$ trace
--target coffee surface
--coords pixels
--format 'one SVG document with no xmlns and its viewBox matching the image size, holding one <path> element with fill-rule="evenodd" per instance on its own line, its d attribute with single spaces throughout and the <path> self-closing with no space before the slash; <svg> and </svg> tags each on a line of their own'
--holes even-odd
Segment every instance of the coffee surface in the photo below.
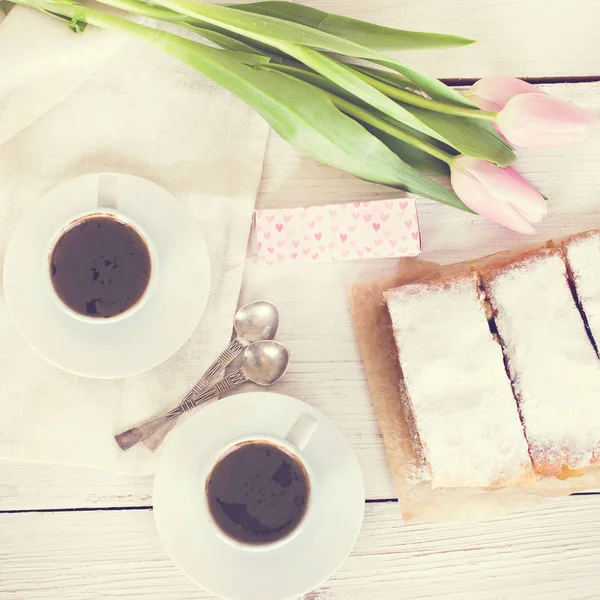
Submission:
<svg viewBox="0 0 600 600">
<path fill-rule="evenodd" d="M 216 464 L 206 484 L 206 492 L 210 510 L 215 521 L 224 533 L 240 542 L 254 545 L 272 543 L 285 537 L 293 531 L 303 519 L 307 508 L 310 490 L 308 476 L 302 464 L 294 457 L 279 447 L 268 442 L 243 442 L 227 454 Z"/>
<path fill-rule="evenodd" d="M 55 290 L 60 299 L 75 312 L 89 317 L 106 318 L 117 316 L 132 307 L 142 297 L 149 283 L 151 272 L 151 260 L 147 246 L 140 234 L 131 226 L 111 216 L 98 215 L 83 219 L 66 230 L 55 245 L 50 258 L 51 279 Z"/>
</svg>

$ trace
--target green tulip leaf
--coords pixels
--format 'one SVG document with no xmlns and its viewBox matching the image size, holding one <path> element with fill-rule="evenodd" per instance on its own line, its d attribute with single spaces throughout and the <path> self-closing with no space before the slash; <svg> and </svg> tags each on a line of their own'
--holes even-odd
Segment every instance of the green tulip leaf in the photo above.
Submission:
<svg viewBox="0 0 600 600">
<path fill-rule="evenodd" d="M 363 46 L 377 50 L 417 50 L 459 47 L 475 43 L 472 39 L 452 35 L 403 30 L 396 29 L 378 25 L 363 21 L 329 13 L 313 8 L 292 2 L 278 1 L 265 1 L 246 4 L 232 4 L 228 6 L 234 9 L 295 22 L 354 42 Z"/>
</svg>

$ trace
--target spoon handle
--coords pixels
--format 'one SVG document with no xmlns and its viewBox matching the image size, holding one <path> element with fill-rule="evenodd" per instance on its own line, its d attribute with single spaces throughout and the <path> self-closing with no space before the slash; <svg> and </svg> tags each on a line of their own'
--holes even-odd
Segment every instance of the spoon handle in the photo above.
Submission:
<svg viewBox="0 0 600 600">
<path fill-rule="evenodd" d="M 143 444 L 152 452 L 156 451 L 166 436 L 173 427 L 178 419 L 182 414 L 191 410 L 209 400 L 217 397 L 229 390 L 246 381 L 246 379 L 240 370 L 229 375 L 213 386 L 204 390 L 199 394 L 190 397 L 185 400 L 177 407 L 171 411 L 166 416 L 166 421 L 156 421 L 151 428 L 152 432 L 146 435 L 148 428 L 146 429 L 145 436 L 142 440 Z"/>
<path fill-rule="evenodd" d="M 166 422 L 157 422 L 156 427 L 153 432 L 142 440 L 143 443 L 150 451 L 155 452 L 182 414 L 193 409 L 207 401 L 215 398 L 237 386 L 247 381 L 241 370 L 228 376 L 219 382 L 214 386 L 193 397 L 189 398 L 179 406 L 177 414 L 173 414 Z"/>
<path fill-rule="evenodd" d="M 197 395 L 209 385 L 221 372 L 227 366 L 242 352 L 245 346 L 238 338 L 233 338 L 228 346 L 208 369 L 201 378 L 187 394 L 183 399 L 182 403 Z"/>
<path fill-rule="evenodd" d="M 233 338 L 229 345 L 206 371 L 201 378 L 190 390 L 183 399 L 182 403 L 189 400 L 203 391 L 221 372 L 225 368 L 242 352 L 245 346 L 238 338 Z M 156 451 L 164 439 L 174 426 L 177 419 L 171 419 L 156 431 L 145 438 L 141 440 L 142 444 L 152 452 Z"/>
<path fill-rule="evenodd" d="M 175 421 L 181 415 L 213 397 L 221 394 L 246 381 L 241 369 L 226 377 L 213 386 L 205 389 L 197 395 L 193 396 L 189 398 L 173 409 L 163 415 L 141 424 L 117 435 L 115 438 L 118 444 L 123 450 L 127 450 L 163 427 L 171 420 Z"/>
</svg>

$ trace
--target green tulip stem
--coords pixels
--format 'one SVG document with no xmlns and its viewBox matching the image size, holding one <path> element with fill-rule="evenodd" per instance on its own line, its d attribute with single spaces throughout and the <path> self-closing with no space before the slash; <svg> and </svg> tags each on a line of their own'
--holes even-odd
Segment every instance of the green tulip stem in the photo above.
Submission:
<svg viewBox="0 0 600 600">
<path fill-rule="evenodd" d="M 485 111 L 476 108 L 471 108 L 434 100 L 406 90 L 400 89 L 390 84 L 380 81 L 365 74 L 356 70 L 356 75 L 389 97 L 404 103 L 419 107 L 436 112 L 452 115 L 488 121 L 495 121 L 498 113 Z"/>
</svg>

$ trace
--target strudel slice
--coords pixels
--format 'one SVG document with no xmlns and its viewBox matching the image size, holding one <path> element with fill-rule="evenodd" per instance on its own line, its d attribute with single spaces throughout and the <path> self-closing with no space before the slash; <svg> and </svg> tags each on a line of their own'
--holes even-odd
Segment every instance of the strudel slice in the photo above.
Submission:
<svg viewBox="0 0 600 600">
<path fill-rule="evenodd" d="M 471 272 L 426 283 L 410 284 L 388 291 L 386 295 L 406 388 L 419 436 L 431 474 L 433 487 L 497 487 L 530 481 L 534 475 L 511 386 L 505 370 L 501 348 L 491 334 L 480 298 L 477 275 Z"/>
<path fill-rule="evenodd" d="M 579 302 L 585 315 L 589 329 L 598 347 L 600 343 L 600 230 L 592 230 L 566 239 L 562 245 L 569 266 Z"/>
<path fill-rule="evenodd" d="M 492 306 L 497 329 L 503 344 L 509 372 L 512 379 L 531 455 L 536 471 L 543 475 L 559 475 L 588 466 L 600 443 L 600 363 L 588 336 L 581 316 L 569 286 L 566 267 L 559 248 L 542 248 L 528 253 L 511 262 L 491 266 L 481 271 L 483 286 Z"/>
</svg>

